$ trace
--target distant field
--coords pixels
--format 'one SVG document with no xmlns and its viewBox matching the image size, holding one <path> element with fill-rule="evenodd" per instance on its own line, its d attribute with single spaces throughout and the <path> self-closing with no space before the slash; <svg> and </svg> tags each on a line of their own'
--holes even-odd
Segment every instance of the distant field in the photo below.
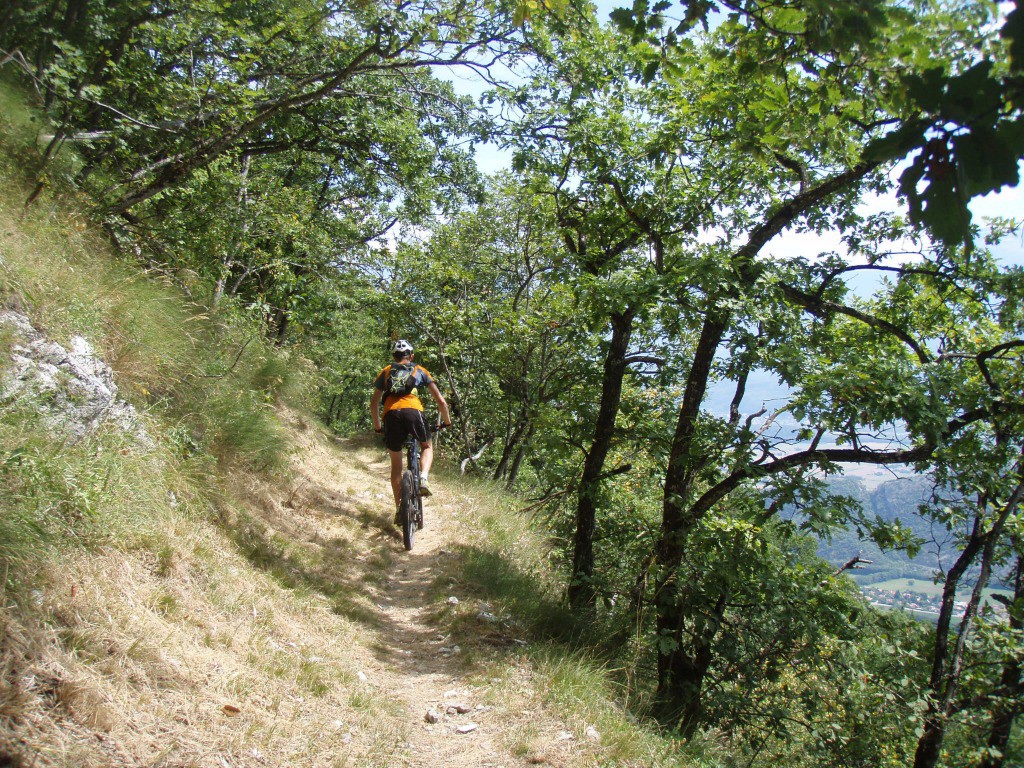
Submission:
<svg viewBox="0 0 1024 768">
<path fill-rule="evenodd" d="M 934 596 L 941 596 L 942 592 L 942 585 L 934 584 L 930 580 L 918 579 L 893 579 L 885 581 L 869 584 L 861 584 L 862 589 L 866 588 L 896 591 L 907 591 Z"/>
<path fill-rule="evenodd" d="M 923 579 L 894 579 L 867 585 L 861 584 L 861 589 L 876 589 L 906 592 L 911 592 L 938 597 L 942 595 L 942 586 Z M 1011 596 L 1012 592 L 1002 589 L 986 589 L 984 592 L 986 596 L 996 593 Z M 966 590 L 961 590 L 961 595 L 965 596 Z"/>
</svg>

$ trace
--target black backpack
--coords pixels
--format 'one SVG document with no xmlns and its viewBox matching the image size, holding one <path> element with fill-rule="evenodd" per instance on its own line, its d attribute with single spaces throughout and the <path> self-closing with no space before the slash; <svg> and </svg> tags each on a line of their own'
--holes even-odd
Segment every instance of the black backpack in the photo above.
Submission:
<svg viewBox="0 0 1024 768">
<path fill-rule="evenodd" d="M 386 378 L 384 392 L 387 397 L 400 398 L 413 392 L 416 387 L 416 366 L 412 364 L 392 364 Z"/>
</svg>

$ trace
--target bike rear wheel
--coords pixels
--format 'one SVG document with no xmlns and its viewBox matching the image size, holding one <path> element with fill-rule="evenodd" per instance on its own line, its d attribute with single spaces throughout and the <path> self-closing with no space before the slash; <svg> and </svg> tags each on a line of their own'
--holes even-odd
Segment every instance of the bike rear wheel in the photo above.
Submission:
<svg viewBox="0 0 1024 768">
<path fill-rule="evenodd" d="M 404 548 L 412 551 L 415 531 L 417 527 L 416 517 L 418 500 L 415 493 L 412 471 L 406 470 L 402 476 L 400 513 Z"/>
</svg>

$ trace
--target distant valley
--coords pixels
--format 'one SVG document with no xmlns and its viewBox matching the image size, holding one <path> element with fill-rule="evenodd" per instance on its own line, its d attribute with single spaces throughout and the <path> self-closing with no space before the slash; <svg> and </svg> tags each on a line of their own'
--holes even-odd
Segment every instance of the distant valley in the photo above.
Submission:
<svg viewBox="0 0 1024 768">
<path fill-rule="evenodd" d="M 838 568 L 859 554 L 864 562 L 846 572 L 875 605 L 905 609 L 928 616 L 937 613 L 942 586 L 934 582 L 936 574 L 947 570 L 954 562 L 959 553 L 954 533 L 941 524 L 919 514 L 919 507 L 929 499 L 932 487 L 931 479 L 920 475 L 897 476 L 888 470 L 872 467 L 867 471 L 830 479 L 828 485 L 832 493 L 849 497 L 861 503 L 866 518 L 878 517 L 887 522 L 897 521 L 921 541 L 920 551 L 912 558 L 903 550 L 882 550 L 870 539 L 860 537 L 855 527 L 835 531 L 830 537 L 819 537 L 818 555 Z M 989 586 L 995 590 L 1003 588 L 1000 578 L 1003 574 L 997 570 Z M 969 577 L 965 586 L 969 589 L 976 582 Z M 798 522 L 801 516 L 793 515 Z"/>
</svg>

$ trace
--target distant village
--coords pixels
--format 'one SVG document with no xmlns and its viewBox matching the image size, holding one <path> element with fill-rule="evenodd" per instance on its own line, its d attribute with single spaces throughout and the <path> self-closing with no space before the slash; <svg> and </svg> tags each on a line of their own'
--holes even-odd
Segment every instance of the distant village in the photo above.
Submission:
<svg viewBox="0 0 1024 768">
<path fill-rule="evenodd" d="M 862 586 L 861 590 L 873 606 L 891 609 L 907 610 L 917 613 L 925 614 L 924 618 L 932 617 L 937 618 L 941 605 L 941 595 L 930 595 L 909 590 L 897 590 L 881 589 L 870 586 Z M 998 617 L 1006 618 L 1006 608 L 1002 604 L 988 599 L 987 603 Z M 962 617 L 967 607 L 967 601 L 956 601 L 955 606 L 955 613 L 956 617 Z"/>
</svg>

